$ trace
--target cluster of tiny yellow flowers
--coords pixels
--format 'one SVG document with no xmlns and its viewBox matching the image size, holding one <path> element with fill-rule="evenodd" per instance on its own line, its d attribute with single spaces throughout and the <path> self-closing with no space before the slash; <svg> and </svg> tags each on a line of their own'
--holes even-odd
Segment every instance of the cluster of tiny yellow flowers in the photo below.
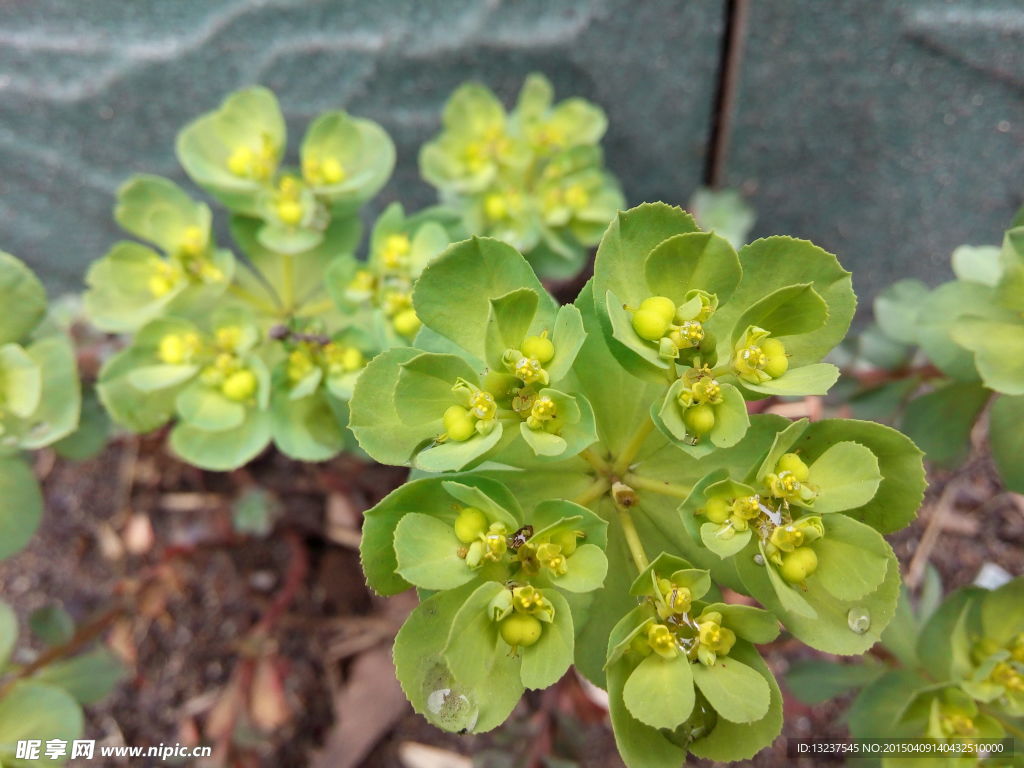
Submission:
<svg viewBox="0 0 1024 768">
<path fill-rule="evenodd" d="M 627 308 L 632 314 L 632 326 L 640 339 L 657 344 L 659 356 L 664 359 L 673 360 L 692 353 L 702 347 L 713 346 L 713 340 L 703 326 L 714 313 L 718 305 L 717 297 L 701 290 L 691 290 L 684 298 L 683 304 L 677 306 L 673 300 L 664 296 L 652 296 L 644 299 L 636 309 Z"/>
<path fill-rule="evenodd" d="M 262 134 L 255 146 L 241 145 L 234 147 L 228 156 L 226 162 L 228 170 L 237 177 L 258 181 L 268 181 L 276 169 L 280 156 L 280 150 L 274 143 L 269 135 Z"/>
<path fill-rule="evenodd" d="M 492 431 L 496 423 L 497 404 L 493 395 L 486 391 L 461 382 L 455 385 L 453 391 L 465 401 L 465 405 L 456 404 L 448 407 L 443 415 L 444 432 L 439 436 L 438 441 L 450 441 L 462 442 L 477 434 L 486 435 Z"/>
<path fill-rule="evenodd" d="M 684 385 L 677 394 L 677 401 L 683 412 L 683 421 L 692 443 L 697 444 L 701 437 L 711 432 L 717 423 L 716 407 L 724 402 L 721 383 L 705 368 L 691 370 L 683 379 Z"/>
<path fill-rule="evenodd" d="M 688 587 L 678 585 L 666 578 L 657 578 L 656 590 L 652 598 L 659 620 L 648 624 L 646 630 L 635 635 L 630 643 L 629 649 L 644 657 L 653 652 L 666 659 L 684 658 L 712 667 L 720 656 L 727 656 L 736 642 L 736 635 L 732 630 L 722 625 L 723 617 L 720 612 L 705 609 L 697 616 L 691 616 L 692 596 Z"/>
<path fill-rule="evenodd" d="M 422 324 L 412 304 L 412 290 L 413 280 L 409 262 L 412 251 L 412 242 L 408 234 L 398 233 L 386 236 L 372 264 L 380 272 L 376 275 L 374 269 L 364 268 L 356 271 L 347 287 L 346 294 L 356 301 L 370 301 L 381 309 L 398 335 L 411 339 L 418 331 Z"/>
<path fill-rule="evenodd" d="M 769 380 L 776 379 L 785 374 L 789 367 L 789 357 L 784 344 L 779 340 L 771 337 L 769 332 L 757 327 L 751 327 L 745 332 L 735 348 L 732 361 L 733 370 L 740 379 L 753 384 L 762 384 Z"/>
<path fill-rule="evenodd" d="M 183 230 L 177 247 L 166 259 L 154 258 L 151 273 L 147 281 L 147 289 L 154 298 L 162 298 L 186 281 L 211 283 L 223 281 L 224 277 L 223 271 L 213 263 L 210 257 L 210 245 L 208 232 L 197 226 L 189 226 Z"/>
<path fill-rule="evenodd" d="M 238 402 L 249 402 L 258 390 L 258 381 L 255 373 L 247 367 L 236 351 L 241 343 L 242 330 L 234 325 L 217 329 L 212 343 L 207 343 L 194 331 L 166 334 L 159 341 L 156 351 L 157 360 L 168 365 L 203 365 L 200 371 L 200 378 L 203 383 L 218 390 L 228 399 Z"/>
<path fill-rule="evenodd" d="M 328 376 L 337 376 L 358 371 L 365 365 L 366 359 L 362 351 L 357 347 L 332 341 L 322 345 L 303 341 L 289 353 L 287 363 L 287 373 L 289 381 L 294 384 L 304 379 L 318 368 L 324 370 Z"/>
</svg>

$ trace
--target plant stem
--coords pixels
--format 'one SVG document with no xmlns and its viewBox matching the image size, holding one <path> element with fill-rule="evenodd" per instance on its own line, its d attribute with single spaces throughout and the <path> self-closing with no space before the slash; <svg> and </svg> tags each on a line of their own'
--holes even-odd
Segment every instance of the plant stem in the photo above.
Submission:
<svg viewBox="0 0 1024 768">
<path fill-rule="evenodd" d="M 299 307 L 295 314 L 298 316 L 314 316 L 332 310 L 335 306 L 333 300 L 329 299 L 324 299 L 313 303 Z"/>
<path fill-rule="evenodd" d="M 291 254 L 282 254 L 282 290 L 285 312 L 290 313 L 294 310 L 296 297 L 295 292 L 294 269 L 294 260 Z"/>
<path fill-rule="evenodd" d="M 599 477 L 578 496 L 572 501 L 582 506 L 586 506 L 604 495 L 611 485 L 609 481 L 606 477 Z"/>
<path fill-rule="evenodd" d="M 643 422 L 637 429 L 622 452 L 618 457 L 612 468 L 614 474 L 622 476 L 625 473 L 641 449 L 644 443 L 654 428 L 654 424 L 648 412 Z"/>
<path fill-rule="evenodd" d="M 588 463 L 599 473 L 605 473 L 611 468 L 606 460 L 600 456 L 591 448 L 587 448 L 579 453 L 580 458 L 584 459 Z"/>
<path fill-rule="evenodd" d="M 629 509 L 623 505 L 617 504 L 616 506 L 626 542 L 632 558 L 639 572 L 641 572 L 647 568 L 649 563 L 633 519 Z"/>
<path fill-rule="evenodd" d="M 228 291 L 239 298 L 253 305 L 262 311 L 275 316 L 279 313 L 279 309 L 269 300 L 261 297 L 234 283 L 228 285 Z"/>
<path fill-rule="evenodd" d="M 687 498 L 692 490 L 691 486 L 661 481 L 653 478 L 644 477 L 631 473 L 627 473 L 623 478 L 623 482 L 636 489 L 646 490 L 666 496 L 682 499 Z"/>
</svg>

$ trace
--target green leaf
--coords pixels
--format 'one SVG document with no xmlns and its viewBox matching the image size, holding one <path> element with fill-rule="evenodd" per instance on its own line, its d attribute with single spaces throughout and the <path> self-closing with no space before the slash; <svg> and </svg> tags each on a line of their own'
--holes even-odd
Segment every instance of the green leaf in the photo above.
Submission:
<svg viewBox="0 0 1024 768">
<path fill-rule="evenodd" d="M 916 331 L 919 320 L 921 303 L 929 293 L 928 287 L 919 280 L 908 279 L 895 282 L 881 291 L 874 301 L 874 310 L 876 321 L 883 332 L 890 338 L 904 344 L 917 344 L 918 340 Z"/>
<path fill-rule="evenodd" d="M 43 513 L 43 501 L 42 494 L 34 474 L 30 467 L 19 458 L 15 457 L 0 458 L 0 559 L 6 558 L 19 551 L 27 544 L 38 527 Z"/>
<path fill-rule="evenodd" d="M 993 457 L 1002 480 L 1007 489 L 1024 494 L 1024 465 L 1020 460 L 1024 452 L 1024 432 L 1019 428 L 1024 421 L 1024 396 L 1004 396 L 997 397 L 992 407 L 989 423 L 989 438 Z"/>
<path fill-rule="evenodd" d="M 771 690 L 764 677 L 752 668 L 734 658 L 720 656 L 712 667 L 700 663 L 692 665 L 693 681 L 720 716 L 732 722 L 747 723 L 761 719 L 769 710 L 771 702 Z"/>
<path fill-rule="evenodd" d="M 247 409 L 242 403 L 227 398 L 220 391 L 199 380 L 195 380 L 181 391 L 176 399 L 176 407 L 179 417 L 188 425 L 198 430 L 216 432 L 238 429 L 246 419 Z M 138 388 L 138 381 L 133 377 L 133 383 Z"/>
<path fill-rule="evenodd" d="M 908 364 L 913 348 L 890 337 L 876 324 L 869 324 L 856 339 L 856 360 L 887 371 L 897 371 Z"/>
<path fill-rule="evenodd" d="M 50 604 L 34 611 L 29 617 L 28 624 L 31 632 L 46 645 L 55 646 L 68 642 L 74 634 L 75 628 L 74 620 L 64 608 L 57 604 Z"/>
<path fill-rule="evenodd" d="M 40 367 L 19 344 L 10 343 L 0 347 L 0 371 L 3 375 L 0 379 L 0 396 L 6 410 L 17 417 L 26 418 L 38 407 L 42 391 L 42 372 Z"/>
<path fill-rule="evenodd" d="M 863 687 L 877 680 L 887 670 L 884 665 L 867 661 L 849 664 L 813 659 L 801 659 L 792 664 L 785 678 L 786 685 L 797 698 L 807 704 L 819 704 L 842 695 L 851 690 Z"/>
<path fill-rule="evenodd" d="M 710 522 L 706 522 L 700 526 L 700 536 L 703 543 L 707 548 L 723 559 L 729 558 L 744 549 L 751 539 L 752 532 L 749 528 L 745 531 L 735 532 L 732 536 L 727 538 L 722 535 L 723 530 L 721 525 Z M 728 527 L 727 531 L 734 531 Z"/>
<path fill-rule="evenodd" d="M 998 392 L 1011 395 L 1024 395 L 1024 323 L 992 321 L 970 317 L 961 318 L 950 334 L 956 343 L 974 352 L 978 372 L 986 386 Z"/>
<path fill-rule="evenodd" d="M 345 447 L 344 425 L 331 401 L 331 397 L 321 387 L 308 396 L 295 399 L 289 397 L 286 390 L 279 387 L 273 391 L 271 403 L 271 428 L 274 442 L 285 454 L 297 460 L 318 462 L 327 460 L 338 454 Z"/>
<path fill-rule="evenodd" d="M 450 441 L 430 446 L 416 454 L 413 464 L 418 469 L 428 472 L 436 472 L 457 471 L 471 466 L 484 458 L 499 442 L 503 434 L 503 425 L 499 424 L 487 435 L 476 435 L 463 442 Z"/>
<path fill-rule="evenodd" d="M 813 284 L 805 283 L 780 288 L 764 297 L 751 306 L 740 317 L 733 328 L 731 337 L 726 342 L 728 352 L 736 344 L 748 327 L 755 326 L 768 331 L 774 337 L 786 337 L 810 333 L 822 327 L 828 319 L 828 307 L 824 300 L 814 289 Z"/>
<path fill-rule="evenodd" d="M 918 315 L 917 342 L 930 361 L 946 374 L 959 380 L 972 381 L 979 378 L 974 359 L 970 351 L 958 345 L 952 338 L 952 332 L 966 315 L 989 317 L 993 319 L 1006 318 L 1006 312 L 996 304 L 994 290 L 980 284 L 955 281 L 941 285 L 922 299 Z"/>
<path fill-rule="evenodd" d="M 78 702 L 83 705 L 94 704 L 109 695 L 126 675 L 126 669 L 116 656 L 106 648 L 100 648 L 69 659 L 61 660 L 48 664 L 34 675 L 33 679 L 59 687 L 68 693 Z"/>
<path fill-rule="evenodd" d="M 881 734 L 906 737 L 920 736 L 920 732 L 901 732 L 900 721 L 908 706 L 928 685 L 925 681 L 912 671 L 907 669 L 897 669 L 887 672 L 866 686 L 852 703 L 849 712 L 849 725 L 851 734 L 856 738 L 876 738 Z"/>
<path fill-rule="evenodd" d="M 884 534 L 898 530 L 913 520 L 922 500 L 925 484 L 924 470 L 920 450 L 905 436 L 893 429 L 873 422 L 844 419 L 827 419 L 810 424 L 793 446 L 806 460 L 815 458 L 836 442 L 849 440 L 866 446 L 876 458 L 882 479 L 877 491 L 869 502 L 857 508 L 843 510 L 844 514 L 864 522 Z"/>
<path fill-rule="evenodd" d="M 608 561 L 601 548 L 593 544 L 580 544 L 575 551 L 568 559 L 568 572 L 564 575 L 552 577 L 552 583 L 561 589 L 576 593 L 586 593 L 598 589 L 603 585 L 608 569 Z"/>
<path fill-rule="evenodd" d="M 1019 635 L 1024 633 L 1024 616 L 1019 609 L 1024 602 L 1024 578 L 1018 577 L 985 595 L 981 602 L 981 628 L 984 637 L 997 645 L 1007 645 Z"/>
<path fill-rule="evenodd" d="M 0 321 L 0 344 L 21 341 L 33 331 L 42 320 L 46 311 L 46 295 L 43 286 L 33 273 L 24 263 L 7 253 L 0 251 L 0 305 L 4 306 L 5 310 Z"/>
<path fill-rule="evenodd" d="M 928 460 L 940 466 L 951 467 L 958 466 L 966 456 L 970 446 L 970 433 L 976 420 L 990 397 L 990 392 L 978 383 L 952 381 L 942 385 L 932 391 L 911 400 L 903 416 L 902 429 L 925 453 Z"/>
<path fill-rule="evenodd" d="M 718 719 L 710 734 L 692 742 L 689 748 L 693 754 L 710 760 L 723 761 L 747 760 L 774 741 L 781 731 L 783 716 L 783 702 L 781 693 L 772 673 L 756 649 L 746 643 L 736 643 L 729 656 L 759 673 L 769 687 L 770 701 L 766 715 L 751 723 L 734 723 L 723 717 Z"/>
<path fill-rule="evenodd" d="M 952 267 L 955 274 L 960 280 L 976 283 L 990 287 L 994 287 L 999 283 L 1003 270 L 1000 258 L 1000 248 L 996 246 L 976 246 L 962 245 L 955 249 L 952 255 Z"/>
<path fill-rule="evenodd" d="M 979 618 L 981 599 L 987 593 L 980 588 L 968 587 L 952 593 L 932 615 L 921 629 L 916 648 L 921 667 L 936 678 L 943 680 L 967 671 L 965 661 L 969 658 L 970 648 L 969 636 L 980 623 Z"/>
<path fill-rule="evenodd" d="M 778 621 L 771 613 L 751 606 L 718 602 L 708 604 L 702 612 L 716 611 L 722 615 L 722 625 L 734 631 L 739 637 L 752 643 L 767 643 L 773 641 L 779 635 L 779 626 Z"/>
<path fill-rule="evenodd" d="M 55 443 L 54 448 L 61 457 L 74 461 L 82 461 L 93 457 L 104 448 L 109 438 L 111 422 L 100 402 L 95 389 L 89 387 L 83 393 L 82 404 L 79 425 L 73 432 Z"/>
<path fill-rule="evenodd" d="M 543 316 L 554 317 L 555 305 L 522 255 L 511 246 L 494 239 L 474 237 L 450 247 L 424 270 L 414 289 L 413 300 L 416 311 L 423 323 L 460 346 L 479 360 L 485 357 L 486 322 L 492 300 L 522 289 L 528 289 L 541 298 L 539 313 Z"/>
<path fill-rule="evenodd" d="M 266 447 L 271 438 L 270 415 L 268 411 L 249 411 L 244 422 L 237 428 L 213 432 L 180 422 L 170 433 L 170 446 L 184 460 L 201 468 L 213 471 L 228 471 L 242 466 L 258 456 Z"/>
<path fill-rule="evenodd" d="M 713 233 L 693 231 L 669 237 L 652 249 L 644 262 L 644 274 L 650 295 L 662 295 L 672 299 L 675 304 L 680 305 L 684 303 L 687 292 L 694 289 L 700 289 L 716 295 L 721 305 L 727 301 L 740 280 L 741 272 L 738 256 L 727 240 Z"/>
<path fill-rule="evenodd" d="M 757 240 L 741 249 L 739 255 L 743 276 L 728 304 L 721 306 L 709 322 L 709 328 L 721 338 L 733 337 L 732 331 L 745 311 L 766 296 L 781 288 L 810 282 L 814 290 L 824 301 L 828 308 L 828 321 L 817 330 L 786 339 L 786 348 L 791 357 L 791 368 L 798 368 L 820 360 L 846 336 L 856 305 L 849 273 L 843 269 L 833 255 L 806 241 L 787 237 L 775 236 Z"/>
<path fill-rule="evenodd" d="M 74 351 L 68 338 L 60 333 L 37 338 L 27 349 L 27 353 L 41 372 L 41 390 L 38 405 L 32 413 L 20 420 L 12 420 L 8 416 L 8 428 L 14 434 L 21 434 L 19 444 L 22 448 L 35 449 L 49 445 L 68 435 L 77 427 L 81 402 L 81 395 Z"/>
<path fill-rule="evenodd" d="M 444 658 L 456 681 L 467 689 L 469 696 L 480 704 L 480 721 L 472 731 L 477 732 L 487 730 L 504 721 L 524 690 L 521 680 L 521 659 L 511 654 L 509 645 L 500 638 L 497 625 L 488 614 L 488 604 L 505 586 L 496 582 L 488 582 L 478 587 L 465 601 L 453 620 L 444 653 Z"/>
<path fill-rule="evenodd" d="M 826 515 L 822 520 L 825 530 L 825 536 L 812 545 L 818 557 L 818 569 L 808 578 L 808 585 L 820 584 L 827 592 L 843 601 L 854 601 L 872 593 L 883 583 L 890 563 L 890 549 L 879 533 L 867 525 L 844 515 Z"/>
<path fill-rule="evenodd" d="M 554 617 L 552 622 L 544 624 L 540 638 L 534 645 L 520 649 L 522 656 L 521 673 L 521 681 L 526 688 L 535 690 L 547 688 L 558 682 L 572 664 L 574 647 L 574 628 L 573 619 L 569 604 L 561 594 L 553 590 L 544 590 L 543 594 L 554 606 Z"/>
<path fill-rule="evenodd" d="M 115 422 L 135 432 L 142 433 L 150 431 L 166 423 L 173 416 L 175 398 L 180 387 L 147 391 L 140 390 L 132 385 L 132 375 L 139 367 L 151 362 L 152 356 L 149 351 L 133 347 L 129 347 L 110 357 L 100 370 L 96 391 L 105 408 Z"/>
<path fill-rule="evenodd" d="M 748 390 L 766 395 L 791 396 L 825 395 L 837 381 L 840 373 L 837 367 L 829 363 L 816 363 L 790 369 L 780 377 L 760 384 L 742 381 L 741 385 Z"/>
<path fill-rule="evenodd" d="M 41 749 L 41 758 L 33 760 L 15 758 L 18 740 L 60 740 L 68 743 L 82 736 L 84 729 L 84 718 L 80 707 L 68 693 L 52 685 L 23 680 L 15 683 L 0 701 L 0 763 L 11 768 L 36 768 L 54 764 Z"/>
<path fill-rule="evenodd" d="M 650 653 L 630 674 L 623 689 L 623 699 L 626 706 L 635 718 L 654 728 L 674 728 L 690 716 L 695 703 L 694 679 L 690 661 L 684 656 L 666 659 L 655 653 Z"/>
<path fill-rule="evenodd" d="M 502 356 L 507 349 L 518 349 L 527 335 L 539 304 L 539 298 L 537 293 L 527 288 L 521 288 L 490 300 L 487 322 L 485 344 L 487 361 L 493 370 L 503 370 Z"/>
<path fill-rule="evenodd" d="M 18 619 L 12 608 L 6 602 L 0 602 L 0 671 L 4 670 L 8 663 L 17 641 L 18 635 Z"/>
<path fill-rule="evenodd" d="M 458 553 L 462 545 L 456 537 L 452 524 L 427 514 L 411 513 L 401 519 L 395 529 L 394 544 L 398 567 L 396 572 L 410 583 L 425 589 L 436 590 L 454 589 L 476 578 L 476 573 L 467 565 L 465 557 L 459 557 Z"/>
<path fill-rule="evenodd" d="M 378 461 L 385 464 L 399 465 L 406 464 L 422 439 L 418 433 L 408 430 L 396 409 L 394 393 L 403 364 L 422 354 L 419 350 L 408 348 L 395 348 L 384 352 L 376 357 L 364 368 L 357 381 L 350 404 L 350 427 L 361 448 Z"/>
<path fill-rule="evenodd" d="M 304 168 L 329 159 L 339 162 L 344 175 L 338 182 L 320 182 L 314 178 L 306 178 L 318 195 L 327 200 L 334 208 L 352 209 L 374 196 L 388 180 L 395 165 L 395 147 L 389 136 L 380 125 L 370 120 L 352 117 L 342 110 L 321 113 L 311 124 L 302 143 L 301 154 Z"/>
<path fill-rule="evenodd" d="M 741 247 L 747 240 L 747 236 L 756 219 L 756 215 L 752 207 L 747 204 L 739 192 L 731 189 L 717 190 L 702 188 L 694 193 L 688 206 L 702 228 L 709 231 L 716 231 L 729 241 L 735 249 Z"/>
<path fill-rule="evenodd" d="M 859 508 L 870 502 L 874 498 L 882 479 L 878 460 L 868 447 L 855 442 L 844 441 L 835 443 L 828 448 L 809 465 L 810 480 L 818 489 L 819 494 L 813 504 L 814 511 L 821 514 Z"/>
<path fill-rule="evenodd" d="M 168 179 L 150 175 L 136 175 L 120 187 L 114 216 L 119 225 L 128 232 L 157 245 L 168 255 L 176 256 L 186 243 L 196 238 L 191 230 L 197 230 L 205 239 L 209 234 L 212 216 L 208 206 L 192 200 L 182 189 Z"/>
<path fill-rule="evenodd" d="M 698 438 L 696 445 L 688 434 L 683 417 L 684 411 L 678 400 L 678 396 L 685 386 L 683 379 L 677 379 L 667 391 L 659 409 L 655 411 L 653 405 L 651 416 L 657 427 L 681 449 L 697 459 L 711 453 L 717 448 L 731 447 L 741 440 L 749 427 L 749 418 L 745 400 L 737 388 L 730 384 L 721 384 L 723 402 L 714 406 L 715 424 L 707 436 Z"/>
</svg>

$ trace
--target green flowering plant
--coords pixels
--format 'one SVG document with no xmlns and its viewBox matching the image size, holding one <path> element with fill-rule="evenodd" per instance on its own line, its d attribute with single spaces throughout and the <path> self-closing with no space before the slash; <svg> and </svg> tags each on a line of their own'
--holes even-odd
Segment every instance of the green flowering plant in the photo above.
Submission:
<svg viewBox="0 0 1024 768">
<path fill-rule="evenodd" d="M 822 660 L 803 661 L 793 666 L 786 679 L 796 695 L 810 703 L 819 703 L 843 692 L 858 690 L 848 715 L 851 733 L 855 738 L 931 738 L 986 744 L 1008 737 L 1024 738 L 1024 614 L 1019 610 L 1024 598 L 1024 579 L 1017 578 L 992 591 L 974 586 L 955 591 L 942 601 L 938 576 L 932 571 L 915 606 L 904 590 L 897 615 L 882 637 L 888 663 L 869 657 L 855 664 L 839 664 Z M 969 751 L 942 757 L 903 757 L 899 760 L 883 759 L 882 765 L 1021 765 L 1021 755 L 1003 755 L 990 748 L 989 759 Z"/>
<path fill-rule="evenodd" d="M 497 238 L 517 247 L 544 278 L 574 276 L 582 267 L 589 247 L 596 244 L 608 223 L 623 206 L 623 197 L 616 179 L 604 168 L 600 141 L 608 125 L 603 110 L 581 98 L 571 98 L 555 104 L 552 83 L 536 72 L 526 78 L 514 109 L 509 113 L 493 92 L 480 83 L 467 83 L 454 92 L 444 108 L 441 133 L 421 148 L 420 168 L 423 178 L 437 189 L 443 205 L 456 209 L 466 233 Z"/>
<path fill-rule="evenodd" d="M 39 525 L 43 509 L 43 497 L 31 467 L 24 459 L 24 453 L 51 445 L 74 432 L 79 422 L 81 395 L 74 352 L 69 338 L 49 316 L 46 293 L 41 283 L 26 265 L 11 255 L 0 252 L 0 303 L 5 309 L 0 325 L 0 558 L 10 556 L 24 547 Z"/>
<path fill-rule="evenodd" d="M 896 610 L 900 582 L 897 563 L 883 536 L 912 520 L 925 488 L 921 453 L 907 437 L 880 424 L 839 419 L 810 423 L 748 413 L 746 403 L 766 396 L 824 394 L 839 373 L 822 359 L 845 335 L 856 305 L 849 276 L 832 255 L 803 240 L 772 236 L 735 250 L 724 238 L 699 230 L 690 214 L 664 204 L 646 204 L 619 214 L 600 240 L 593 276 L 573 304 L 557 306 L 515 247 L 482 237 L 454 244 L 422 271 L 411 300 L 422 326 L 412 345 L 392 348 L 371 361 L 357 378 L 349 426 L 364 451 L 380 462 L 414 467 L 413 479 L 366 513 L 361 557 L 370 587 L 385 595 L 417 587 L 422 601 L 395 640 L 397 676 L 417 711 L 447 730 L 486 731 L 506 719 L 524 689 L 546 687 L 571 665 L 608 692 L 614 732 L 623 758 L 630 766 L 679 766 L 688 752 L 715 760 L 744 760 L 772 741 L 781 728 L 781 695 L 755 644 L 772 641 L 782 625 L 803 642 L 834 654 L 861 654 L 877 642 Z M 723 602 L 723 587 L 753 597 L 764 609 Z"/>
<path fill-rule="evenodd" d="M 346 448 L 347 401 L 359 371 L 374 354 L 412 338 L 420 326 L 408 299 L 415 276 L 449 243 L 445 228 L 423 215 L 407 217 L 398 205 L 387 208 L 373 228 L 367 262 L 353 256 L 360 238 L 359 207 L 385 184 L 394 166 L 394 146 L 377 124 L 336 110 L 314 119 L 301 144 L 298 169 L 287 166 L 285 122 L 273 93 L 257 86 L 230 95 L 219 108 L 193 121 L 178 134 L 177 155 L 191 179 L 230 210 L 230 234 L 245 260 L 214 241 L 211 209 L 168 180 L 152 176 L 133 177 L 120 189 L 114 215 L 120 225 L 141 241 L 120 242 L 88 271 L 85 307 L 92 322 L 103 331 L 131 335 L 130 343 L 107 361 L 99 375 L 97 392 L 115 422 L 133 431 L 147 432 L 171 422 L 170 443 L 177 455 L 198 466 L 219 471 L 238 467 L 258 455 L 272 441 L 288 456 L 309 461 L 326 460 Z"/>
<path fill-rule="evenodd" d="M 942 466 L 956 466 L 967 454 L 972 426 L 988 412 L 988 437 L 996 466 L 1007 489 L 1024 492 L 1024 466 L 1020 461 L 1021 435 L 1017 426 L 1024 417 L 1024 369 L 1020 362 L 1024 344 L 1024 221 L 1022 211 L 1005 234 L 1002 246 L 959 246 L 951 256 L 955 279 L 930 289 L 918 280 L 899 280 L 880 294 L 874 304 L 876 322 L 859 337 L 857 349 L 849 351 L 846 367 L 852 372 L 849 396 L 853 405 L 873 417 L 897 422 L 925 449 L 929 459 Z M 856 385 L 858 371 L 869 370 L 865 384 Z M 870 376 L 871 368 L 888 374 L 880 377 Z"/>
</svg>

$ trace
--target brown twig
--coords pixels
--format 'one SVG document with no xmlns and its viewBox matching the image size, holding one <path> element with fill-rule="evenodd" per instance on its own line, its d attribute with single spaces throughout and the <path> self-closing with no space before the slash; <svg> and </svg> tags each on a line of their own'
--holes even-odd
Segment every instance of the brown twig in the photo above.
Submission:
<svg viewBox="0 0 1024 768">
<path fill-rule="evenodd" d="M 951 510 L 954 496 L 959 487 L 960 483 L 954 478 L 947 483 L 933 508 L 931 516 L 908 568 L 905 582 L 908 588 L 912 590 L 917 588 L 921 581 L 929 557 L 943 529 L 946 516 Z"/>
</svg>

